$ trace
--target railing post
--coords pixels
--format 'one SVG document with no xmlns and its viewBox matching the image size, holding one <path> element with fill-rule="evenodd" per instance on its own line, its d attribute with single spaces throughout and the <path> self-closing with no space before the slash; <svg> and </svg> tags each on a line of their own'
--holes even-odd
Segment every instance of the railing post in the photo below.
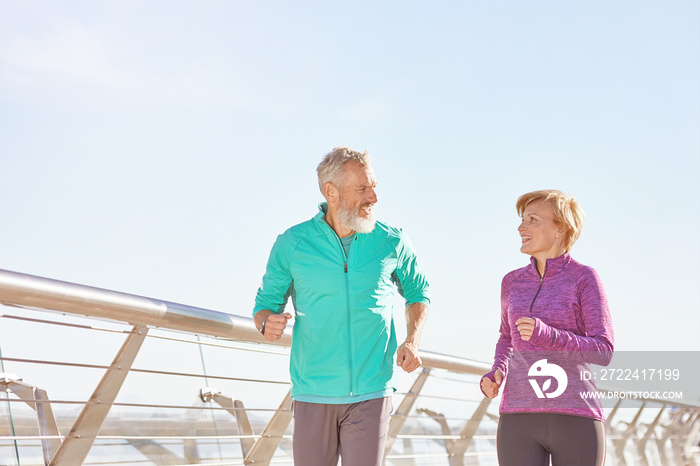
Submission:
<svg viewBox="0 0 700 466">
<path fill-rule="evenodd" d="M 390 451 L 412 408 L 430 373 L 430 369 L 423 369 L 414 382 L 409 392 L 404 397 L 401 403 L 391 418 L 387 440 L 385 448 L 384 458 Z M 383 463 L 386 464 L 385 458 Z"/>
<path fill-rule="evenodd" d="M 488 407 L 491 401 L 489 397 L 484 397 L 467 423 L 462 431 L 458 440 L 454 441 L 449 450 L 448 453 L 450 457 L 450 466 L 462 466 L 464 463 L 464 456 L 466 451 L 470 445 L 482 419 L 486 413 Z"/>
<path fill-rule="evenodd" d="M 236 420 L 239 433 L 244 435 L 241 439 L 241 446 L 245 464 L 268 465 L 279 445 L 292 419 L 291 405 L 292 401 L 290 392 L 288 392 L 280 405 L 266 426 L 260 438 L 253 440 L 253 430 L 242 402 L 217 392 L 210 388 L 201 389 L 200 398 L 205 402 L 214 401 L 233 415 Z"/>
<path fill-rule="evenodd" d="M 279 445 L 292 419 L 292 401 L 291 394 L 288 392 L 280 405 L 266 426 L 261 435 L 245 457 L 244 464 L 268 465 Z"/>
<path fill-rule="evenodd" d="M 640 456 L 641 456 L 641 460 L 644 466 L 648 466 L 649 464 L 646 453 L 646 446 L 649 440 L 660 420 L 666 407 L 662 407 L 657 415 L 650 425 L 646 425 L 647 429 L 645 433 L 642 438 L 637 440 L 637 450 Z"/>
<path fill-rule="evenodd" d="M 41 441 L 44 461 L 47 466 L 60 447 L 61 443 L 59 431 L 55 419 L 46 391 L 22 382 L 22 380 L 14 377 L 10 377 L 6 374 L 0 374 L 0 387 L 4 387 L 14 393 L 27 404 L 36 411 L 40 435 L 43 437 L 55 437 L 53 438 L 43 438 Z"/>
<path fill-rule="evenodd" d="M 451 430 L 445 418 L 444 414 L 433 411 L 428 409 L 423 408 L 416 411 L 420 414 L 424 414 L 430 417 L 434 420 L 440 425 L 443 435 L 447 436 L 451 436 Z M 450 449 L 455 440 L 447 439 L 444 440 L 444 444 L 446 452 L 449 452 Z"/>
<path fill-rule="evenodd" d="M 697 409 L 693 410 L 684 410 L 688 415 L 684 422 L 681 415 L 681 421 L 677 428 L 675 442 L 672 439 L 671 443 L 676 463 L 680 465 L 693 465 L 695 462 L 690 451 L 692 447 L 692 443 L 697 433 L 697 427 L 699 413 Z M 695 436 L 691 434 L 695 431 Z"/>
<path fill-rule="evenodd" d="M 622 398 L 619 398 L 616 403 L 609 415 L 607 416 L 605 424 L 605 429 L 608 433 L 611 432 L 612 422 L 615 417 L 622 402 Z"/>
<path fill-rule="evenodd" d="M 674 443 L 672 438 L 674 435 L 678 425 L 682 422 L 682 418 L 684 414 L 684 410 L 680 409 L 675 412 L 669 411 L 672 413 L 670 423 L 667 425 L 662 425 L 663 431 L 660 437 L 656 441 L 662 466 L 670 466 L 671 464 L 667 455 L 666 444 L 669 439 Z"/>
<path fill-rule="evenodd" d="M 243 436 L 240 440 L 243 457 L 245 458 L 253 447 L 255 443 L 253 436 L 254 435 L 250 421 L 245 410 L 243 402 L 222 394 L 209 387 L 200 390 L 200 397 L 203 402 L 207 402 L 214 401 L 232 415 L 233 415 L 236 421 L 239 434 Z"/>
<path fill-rule="evenodd" d="M 136 325 L 122 346 L 112 363 L 83 409 L 73 427 L 64 440 L 51 462 L 50 466 L 73 466 L 82 464 L 87 456 L 106 417 L 129 371 L 148 332 L 148 327 Z"/>
<path fill-rule="evenodd" d="M 614 440 L 613 442 L 615 446 L 616 455 L 619 463 L 624 466 L 628 465 L 627 464 L 624 454 L 625 447 L 629 438 L 635 434 L 638 422 L 646 403 L 643 403 L 639 409 L 633 420 L 628 423 L 623 421 L 618 422 L 618 424 L 626 424 L 627 426 L 624 431 L 620 433 L 619 438 Z"/>
</svg>

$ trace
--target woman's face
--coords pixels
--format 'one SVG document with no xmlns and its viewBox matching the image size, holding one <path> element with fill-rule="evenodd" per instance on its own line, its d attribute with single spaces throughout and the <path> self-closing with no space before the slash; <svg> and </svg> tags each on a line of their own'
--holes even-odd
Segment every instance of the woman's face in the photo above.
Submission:
<svg viewBox="0 0 700 466">
<path fill-rule="evenodd" d="M 554 222 L 554 214 L 552 206 L 549 202 L 535 201 L 527 205 L 523 213 L 522 221 L 518 229 L 521 236 L 522 245 L 520 250 L 524 253 L 535 257 L 538 261 L 560 256 L 564 251 L 563 243 L 565 230 Z"/>
</svg>

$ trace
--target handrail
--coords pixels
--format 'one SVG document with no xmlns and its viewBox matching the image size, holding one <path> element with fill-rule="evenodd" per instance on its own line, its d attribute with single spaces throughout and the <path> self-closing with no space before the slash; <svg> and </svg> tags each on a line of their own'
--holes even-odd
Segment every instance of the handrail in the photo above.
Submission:
<svg viewBox="0 0 700 466">
<path fill-rule="evenodd" d="M 285 335 L 277 342 L 270 342 L 264 339 L 247 318 L 212 310 L 201 308 L 120 292 L 0 269 L 0 303 L 7 305 L 64 312 L 77 315 L 83 315 L 103 319 L 164 328 L 244 341 L 289 346 L 291 342 L 291 335 Z"/>
<path fill-rule="evenodd" d="M 129 323 L 133 325 L 144 325 L 194 333 L 252 343 L 261 343 L 287 347 L 291 346 L 292 337 L 291 332 L 285 333 L 280 340 L 273 342 L 268 341 L 256 330 L 252 319 L 213 310 L 84 285 L 0 269 L 0 303 L 11 306 L 57 311 L 96 318 Z M 488 372 L 491 367 L 485 363 L 443 354 L 422 350 L 420 352 L 424 367 L 478 375 Z"/>
</svg>

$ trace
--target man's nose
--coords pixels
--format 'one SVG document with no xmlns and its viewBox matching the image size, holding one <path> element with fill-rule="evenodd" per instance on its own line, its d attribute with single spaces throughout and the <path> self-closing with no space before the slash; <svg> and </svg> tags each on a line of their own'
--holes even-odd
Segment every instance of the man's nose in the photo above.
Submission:
<svg viewBox="0 0 700 466">
<path fill-rule="evenodd" d="M 375 188 L 370 188 L 369 197 L 369 201 L 372 203 L 377 203 L 378 201 L 377 193 Z"/>
</svg>

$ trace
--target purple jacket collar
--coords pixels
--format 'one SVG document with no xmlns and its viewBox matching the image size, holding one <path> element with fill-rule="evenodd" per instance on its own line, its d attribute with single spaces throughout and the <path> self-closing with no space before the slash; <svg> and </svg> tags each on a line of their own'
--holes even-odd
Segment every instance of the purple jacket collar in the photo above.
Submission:
<svg viewBox="0 0 700 466">
<path fill-rule="evenodd" d="M 556 274 L 565 269 L 566 266 L 573 260 L 568 252 L 565 253 L 555 258 L 547 259 L 545 267 L 545 276 L 550 276 Z M 530 268 L 534 274 L 540 275 L 537 269 L 537 262 L 533 255 L 531 256 L 529 269 Z"/>
</svg>

